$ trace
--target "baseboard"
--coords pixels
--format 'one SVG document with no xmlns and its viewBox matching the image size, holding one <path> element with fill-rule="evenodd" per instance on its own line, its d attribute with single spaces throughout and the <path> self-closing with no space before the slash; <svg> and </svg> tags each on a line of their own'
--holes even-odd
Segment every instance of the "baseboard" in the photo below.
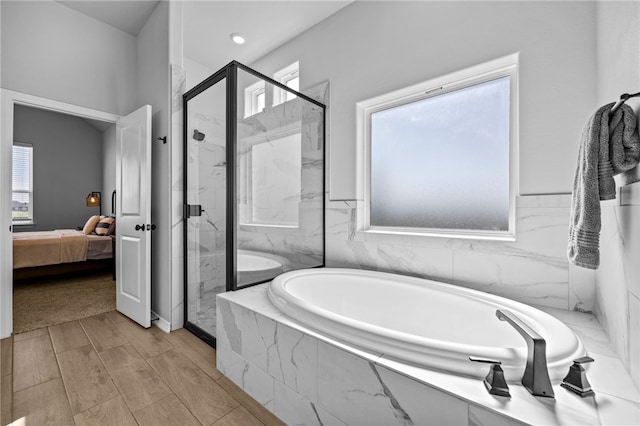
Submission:
<svg viewBox="0 0 640 426">
<path fill-rule="evenodd" d="M 152 315 L 158 318 L 157 320 L 153 320 L 152 323 L 154 325 L 166 333 L 170 333 L 171 329 L 171 325 L 170 322 L 164 319 L 152 311 Z"/>
</svg>

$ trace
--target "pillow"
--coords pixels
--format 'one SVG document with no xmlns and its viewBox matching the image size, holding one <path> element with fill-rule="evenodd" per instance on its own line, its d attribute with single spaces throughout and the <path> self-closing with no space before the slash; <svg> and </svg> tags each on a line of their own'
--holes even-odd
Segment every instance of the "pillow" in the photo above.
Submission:
<svg viewBox="0 0 640 426">
<path fill-rule="evenodd" d="M 104 217 L 99 220 L 99 221 L 95 227 L 95 233 L 98 235 L 106 236 L 110 235 L 109 232 L 113 223 L 115 222 L 115 218 L 111 217 Z"/>
<path fill-rule="evenodd" d="M 116 224 L 115 217 L 113 217 L 113 223 L 111 224 L 107 233 L 107 236 L 115 235 L 116 229 Z"/>
<path fill-rule="evenodd" d="M 96 226 L 100 220 L 100 216 L 98 215 L 94 215 L 89 218 L 84 226 L 83 231 L 84 234 L 87 235 L 91 234 L 95 229 Z"/>
</svg>

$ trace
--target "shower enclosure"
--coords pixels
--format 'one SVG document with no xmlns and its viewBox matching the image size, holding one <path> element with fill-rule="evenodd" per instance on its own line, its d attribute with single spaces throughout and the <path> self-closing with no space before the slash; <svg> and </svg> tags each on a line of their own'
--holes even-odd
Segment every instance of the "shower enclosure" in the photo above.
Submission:
<svg viewBox="0 0 640 426">
<path fill-rule="evenodd" d="M 298 92 L 237 62 L 233 61 L 189 91 L 184 96 L 184 165 L 185 327 L 215 347 L 216 313 L 215 295 L 268 281 L 283 272 L 290 270 L 324 266 L 324 165 L 325 107 L 321 102 Z"/>
</svg>

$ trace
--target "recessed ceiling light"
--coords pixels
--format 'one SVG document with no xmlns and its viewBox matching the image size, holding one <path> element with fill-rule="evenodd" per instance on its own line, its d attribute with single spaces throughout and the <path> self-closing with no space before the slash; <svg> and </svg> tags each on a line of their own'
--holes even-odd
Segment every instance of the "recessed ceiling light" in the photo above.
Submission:
<svg viewBox="0 0 640 426">
<path fill-rule="evenodd" d="M 238 33 L 235 32 L 230 34 L 230 37 L 233 42 L 237 44 L 243 44 L 245 43 L 245 39 L 244 36 L 239 33 Z"/>
</svg>

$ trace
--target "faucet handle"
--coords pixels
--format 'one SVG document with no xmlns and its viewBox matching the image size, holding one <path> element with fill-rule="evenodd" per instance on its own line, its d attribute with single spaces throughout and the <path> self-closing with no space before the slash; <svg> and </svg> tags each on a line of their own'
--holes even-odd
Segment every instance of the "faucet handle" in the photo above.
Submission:
<svg viewBox="0 0 640 426">
<path fill-rule="evenodd" d="M 470 356 L 469 355 L 469 360 L 475 362 L 491 364 L 489 372 L 483 381 L 490 394 L 506 397 L 510 397 L 509 389 L 504 375 L 504 371 L 502 370 L 500 361 Z"/>
<path fill-rule="evenodd" d="M 561 386 L 583 397 L 594 395 L 593 391 L 590 384 L 587 379 L 585 370 L 582 364 L 593 362 L 593 358 L 586 356 L 573 360 L 573 364 L 569 369 L 567 376 L 562 380 Z"/>
</svg>

